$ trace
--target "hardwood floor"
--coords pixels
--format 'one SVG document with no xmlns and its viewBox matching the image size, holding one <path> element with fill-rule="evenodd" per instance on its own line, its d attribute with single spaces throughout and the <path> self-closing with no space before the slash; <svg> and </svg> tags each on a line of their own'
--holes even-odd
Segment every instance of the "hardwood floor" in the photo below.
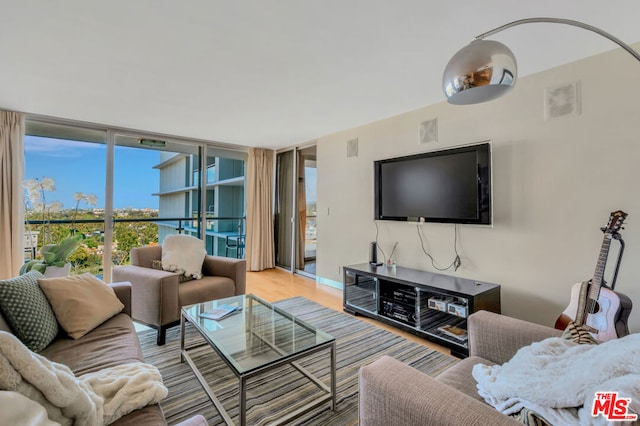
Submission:
<svg viewBox="0 0 640 426">
<path fill-rule="evenodd" d="M 247 272 L 247 286 L 246 293 L 252 293 L 259 297 L 271 302 L 298 296 L 304 297 L 329 308 L 342 312 L 342 291 L 325 285 L 319 284 L 310 279 L 278 269 L 273 269 L 260 272 Z M 357 318 L 373 325 L 402 336 L 414 342 L 446 354 L 450 354 L 449 349 L 409 333 L 368 318 L 358 316 Z"/>
</svg>

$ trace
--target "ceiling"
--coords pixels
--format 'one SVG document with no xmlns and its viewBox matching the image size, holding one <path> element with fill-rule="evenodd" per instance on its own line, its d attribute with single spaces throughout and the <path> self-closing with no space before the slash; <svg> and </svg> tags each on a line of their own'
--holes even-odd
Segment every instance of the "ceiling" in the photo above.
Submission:
<svg viewBox="0 0 640 426">
<path fill-rule="evenodd" d="M 151 132 L 247 146 L 276 147 L 289 146 L 443 101 L 441 86 L 442 71 L 451 56 L 480 33 L 516 19 L 545 16 L 575 19 L 600 27 L 628 43 L 640 42 L 640 3 L 636 0 L 525 1 L 497 0 L 459 2 L 427 0 L 182 0 L 55 0 L 0 0 L 0 108 Z M 491 37 L 508 45 L 519 60 L 520 76 L 530 74 L 617 47 L 614 43 L 581 29 L 555 24 L 536 24 L 513 28 Z"/>
</svg>

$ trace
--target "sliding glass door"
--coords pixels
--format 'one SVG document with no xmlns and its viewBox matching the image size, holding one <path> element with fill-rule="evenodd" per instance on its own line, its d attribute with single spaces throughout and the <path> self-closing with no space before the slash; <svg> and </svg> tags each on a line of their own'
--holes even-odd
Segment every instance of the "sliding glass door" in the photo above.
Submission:
<svg viewBox="0 0 640 426">
<path fill-rule="evenodd" d="M 277 153 L 276 168 L 276 201 L 275 228 L 276 266 L 311 277 L 315 277 L 316 271 L 316 183 L 317 179 L 316 166 L 316 146 L 314 145 Z"/>
<path fill-rule="evenodd" d="M 161 243 L 167 235 L 181 233 L 204 239 L 208 254 L 244 258 L 244 180 L 246 152 L 199 143 L 168 138 L 147 137 L 143 134 L 92 128 L 46 121 L 27 120 L 25 140 L 26 187 L 25 258 L 39 257 L 38 251 L 45 244 L 58 242 L 69 234 L 80 233 L 83 237 L 81 247 L 71 255 L 72 273 L 90 272 L 109 281 L 112 267 L 129 263 L 129 253 L 132 247 Z"/>
<path fill-rule="evenodd" d="M 316 145 L 297 150 L 297 162 L 296 171 L 297 175 L 296 184 L 296 203 L 297 209 L 295 242 L 296 246 L 295 259 L 296 269 L 298 273 L 312 277 L 316 276 L 316 205 L 317 201 L 316 192 L 317 173 L 316 172 Z"/>
<path fill-rule="evenodd" d="M 201 238 L 201 186 L 199 181 L 192 182 L 193 170 L 199 169 L 201 148 L 197 145 L 181 143 L 165 140 L 145 138 L 137 135 L 115 134 L 115 143 L 113 167 L 113 250 L 113 265 L 129 264 L 129 253 L 131 248 L 152 244 L 161 244 L 167 235 L 182 233 L 191 235 Z"/>
</svg>

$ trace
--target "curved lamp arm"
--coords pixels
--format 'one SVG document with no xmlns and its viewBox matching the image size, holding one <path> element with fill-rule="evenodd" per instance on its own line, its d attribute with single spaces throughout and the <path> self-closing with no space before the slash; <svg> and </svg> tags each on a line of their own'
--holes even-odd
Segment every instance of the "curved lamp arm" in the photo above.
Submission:
<svg viewBox="0 0 640 426">
<path fill-rule="evenodd" d="M 467 105 L 492 100 L 502 96 L 512 89 L 517 78 L 517 66 L 515 57 L 508 47 L 501 43 L 491 40 L 484 40 L 489 36 L 518 25 L 532 23 L 552 23 L 563 24 L 578 27 L 595 33 L 616 43 L 640 62 L 640 54 L 618 38 L 596 27 L 578 21 L 558 18 L 548 18 L 541 17 L 523 19 L 511 22 L 479 35 L 467 46 L 461 49 L 451 58 L 443 73 L 443 89 L 450 104 Z"/>
<path fill-rule="evenodd" d="M 513 21 L 479 35 L 475 37 L 475 40 L 481 40 L 487 37 L 512 27 L 519 25 L 531 23 L 552 23 L 563 24 L 578 27 L 598 34 L 612 41 L 617 44 L 633 56 L 640 62 L 640 54 L 628 45 L 616 37 L 603 30 L 588 24 L 573 20 L 568 19 L 556 18 L 541 17 L 539 18 L 529 18 Z"/>
</svg>

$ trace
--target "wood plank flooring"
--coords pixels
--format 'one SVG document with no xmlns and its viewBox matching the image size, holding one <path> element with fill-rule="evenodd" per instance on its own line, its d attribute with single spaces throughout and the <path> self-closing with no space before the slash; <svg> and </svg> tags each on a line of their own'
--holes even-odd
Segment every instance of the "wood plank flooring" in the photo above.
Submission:
<svg viewBox="0 0 640 426">
<path fill-rule="evenodd" d="M 328 286 L 317 283 L 313 280 L 279 269 L 272 269 L 259 272 L 247 272 L 247 286 L 246 293 L 252 293 L 259 297 L 271 302 L 298 296 L 304 297 L 326 307 L 342 312 L 342 291 Z M 358 316 L 357 318 L 371 324 L 402 336 L 412 341 L 445 354 L 450 354 L 449 349 L 409 333 L 368 318 Z"/>
</svg>

